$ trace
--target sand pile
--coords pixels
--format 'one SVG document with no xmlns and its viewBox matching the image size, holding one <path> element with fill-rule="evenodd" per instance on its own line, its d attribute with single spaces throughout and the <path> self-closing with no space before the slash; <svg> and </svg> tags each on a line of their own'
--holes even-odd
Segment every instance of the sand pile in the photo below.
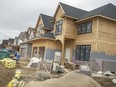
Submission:
<svg viewBox="0 0 116 87">
<path fill-rule="evenodd" d="M 89 77 L 88 76 L 73 72 L 69 73 L 66 75 L 58 79 L 54 79 L 48 80 L 41 82 L 39 82 L 35 81 L 37 82 L 33 81 L 29 82 L 25 87 L 101 87 L 99 84 Z"/>
<path fill-rule="evenodd" d="M 15 70 L 6 69 L 4 66 L 4 65 L 1 64 L 1 61 L 0 64 L 0 87 L 6 87 L 6 85 L 10 82 L 12 78 L 15 74 Z"/>
</svg>

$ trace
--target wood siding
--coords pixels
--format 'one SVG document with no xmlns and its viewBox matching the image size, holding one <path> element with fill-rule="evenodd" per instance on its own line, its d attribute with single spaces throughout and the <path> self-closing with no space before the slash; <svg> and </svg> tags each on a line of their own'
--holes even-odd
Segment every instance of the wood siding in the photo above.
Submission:
<svg viewBox="0 0 116 87">
<path fill-rule="evenodd" d="M 75 23 L 73 22 L 75 22 L 74 19 L 68 18 L 66 17 L 64 21 L 64 27 L 65 25 L 64 29 L 64 33 L 65 37 L 74 38 L 75 38 L 76 34 L 76 27 L 77 27 Z"/>
<path fill-rule="evenodd" d="M 103 18 L 99 17 L 98 22 L 99 20 L 98 26 L 99 24 L 98 29 L 98 36 L 97 40 L 98 38 L 97 43 L 98 43 L 97 46 L 98 44 L 97 48 L 98 47 L 97 51 L 100 52 L 104 52 L 109 55 L 116 55 L 116 22 Z"/>
<path fill-rule="evenodd" d="M 97 24 L 97 18 L 95 18 L 81 22 L 77 24 L 76 32 L 76 36 L 75 45 L 91 45 L 91 51 L 97 51 L 97 48 L 96 43 L 97 43 L 96 39 L 97 35 L 96 37 L 97 31 L 97 27 L 98 29 Z M 82 23 L 87 22 L 88 21 L 92 21 L 92 31 L 93 32 L 79 35 L 77 35 L 78 30 L 77 32 L 78 25 Z M 76 49 L 76 46 L 75 47 Z"/>
</svg>

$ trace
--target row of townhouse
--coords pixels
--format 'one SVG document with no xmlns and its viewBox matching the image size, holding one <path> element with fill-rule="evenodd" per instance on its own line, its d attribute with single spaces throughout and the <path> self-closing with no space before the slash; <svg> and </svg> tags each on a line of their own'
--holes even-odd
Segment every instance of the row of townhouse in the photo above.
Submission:
<svg viewBox="0 0 116 87">
<path fill-rule="evenodd" d="M 70 6 L 60 2 L 58 5 L 53 17 L 44 14 L 40 14 L 36 25 L 31 34 L 28 28 L 27 34 L 28 33 L 30 33 L 30 38 L 26 39 L 25 41 L 21 43 L 20 48 L 20 52 L 22 57 L 35 57 L 42 58 L 45 60 L 53 60 L 54 56 L 55 56 L 55 52 L 61 52 L 61 57 L 60 61 L 63 65 L 66 59 L 70 62 L 72 62 L 76 63 L 79 61 L 88 61 L 91 59 L 95 59 L 100 62 L 99 60 L 116 60 L 116 6 L 110 3 L 106 5 L 100 7 L 90 11 L 87 11 Z"/>
<path fill-rule="evenodd" d="M 1 44 L 0 45 L 0 49 L 2 50 L 3 49 L 7 49 L 12 50 L 12 47 L 11 47 L 14 43 L 14 39 L 10 38 L 7 40 L 3 40 Z"/>
</svg>

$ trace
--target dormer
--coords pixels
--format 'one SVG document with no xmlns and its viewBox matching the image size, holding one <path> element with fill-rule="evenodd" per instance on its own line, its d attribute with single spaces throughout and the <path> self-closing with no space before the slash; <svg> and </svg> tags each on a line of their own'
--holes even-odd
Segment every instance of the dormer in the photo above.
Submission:
<svg viewBox="0 0 116 87">
<path fill-rule="evenodd" d="M 29 27 L 27 31 L 27 39 L 31 39 L 35 37 L 35 33 L 34 35 L 35 31 L 35 28 Z"/>
<path fill-rule="evenodd" d="M 53 30 L 53 23 L 50 23 L 50 22 L 53 18 L 50 16 L 44 14 L 40 14 L 40 15 L 37 22 L 36 27 L 36 29 L 35 27 L 37 34 L 36 32 L 37 36 L 40 36 L 44 34 Z"/>
</svg>

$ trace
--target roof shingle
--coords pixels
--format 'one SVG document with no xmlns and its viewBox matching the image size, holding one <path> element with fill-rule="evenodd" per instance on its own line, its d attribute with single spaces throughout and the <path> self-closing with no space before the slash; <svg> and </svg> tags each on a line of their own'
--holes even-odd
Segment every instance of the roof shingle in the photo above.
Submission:
<svg viewBox="0 0 116 87">
<path fill-rule="evenodd" d="M 81 9 L 75 8 L 77 7 L 73 7 L 69 5 L 67 5 L 65 4 L 60 2 L 60 4 L 62 7 L 65 13 L 64 15 L 70 16 L 78 19 L 79 18 L 80 18 L 89 12 L 86 11 Z"/>
<path fill-rule="evenodd" d="M 97 15 L 101 15 L 115 19 L 116 19 L 116 6 L 110 3 L 106 5 L 105 5 L 91 11 L 90 11 L 82 17 L 81 18 L 81 19 L 93 16 Z"/>
<path fill-rule="evenodd" d="M 54 18 L 52 17 L 44 14 L 40 14 L 42 18 L 44 25 L 44 27 L 50 30 L 53 30 L 53 23 L 50 23 L 50 21 Z"/>
<path fill-rule="evenodd" d="M 41 37 L 50 38 L 51 39 L 55 39 L 55 37 L 53 33 L 54 32 L 49 32 L 47 33 L 42 35 Z"/>
</svg>

